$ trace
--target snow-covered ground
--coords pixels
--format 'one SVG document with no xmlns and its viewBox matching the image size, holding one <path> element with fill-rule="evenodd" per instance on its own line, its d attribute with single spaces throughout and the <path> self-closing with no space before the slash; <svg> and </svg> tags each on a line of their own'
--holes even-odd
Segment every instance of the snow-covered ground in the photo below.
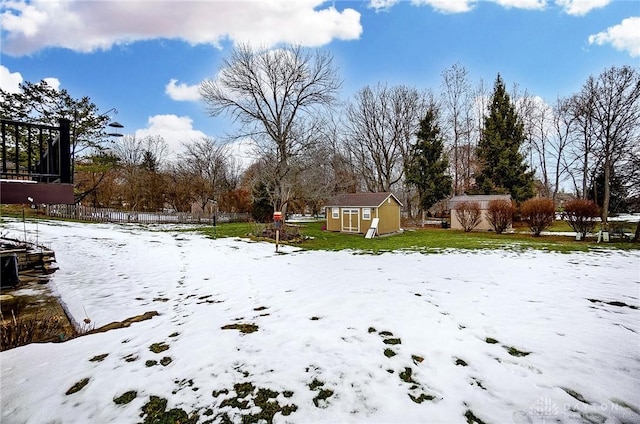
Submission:
<svg viewBox="0 0 640 424">
<path fill-rule="evenodd" d="M 176 407 L 204 422 L 241 421 L 244 415 L 265 413 L 267 399 L 276 422 L 460 423 L 476 419 L 486 423 L 598 422 L 640 423 L 640 251 L 611 251 L 569 254 L 499 251 L 363 255 L 350 252 L 306 252 L 285 246 L 285 254 L 275 254 L 273 245 L 233 239 L 212 240 L 193 233 L 155 231 L 132 225 L 84 224 L 39 221 L 39 240 L 52 243 L 59 267 L 51 283 L 78 322 L 88 317 L 96 327 L 154 310 L 160 315 L 124 328 L 56 344 L 35 344 L 0 353 L 2 423 L 135 423 L 153 416 L 147 405 L 153 395 L 167 400 L 166 413 Z M 221 329 L 229 324 L 254 324 L 258 331 L 245 334 L 235 329 Z M 3 229 L 20 238 L 23 222 L 3 223 Z M 34 238 L 35 224 L 28 223 L 29 236 Z M 129 391 L 132 399 L 128 404 L 121 396 Z"/>
</svg>

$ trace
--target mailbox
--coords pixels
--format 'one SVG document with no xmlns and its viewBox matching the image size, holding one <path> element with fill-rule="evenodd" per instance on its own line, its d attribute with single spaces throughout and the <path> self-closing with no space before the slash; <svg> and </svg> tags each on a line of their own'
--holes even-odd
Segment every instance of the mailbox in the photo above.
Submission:
<svg viewBox="0 0 640 424">
<path fill-rule="evenodd" d="M 282 219 L 282 212 L 277 211 L 273 213 L 273 220 L 276 221 L 281 221 Z"/>
</svg>

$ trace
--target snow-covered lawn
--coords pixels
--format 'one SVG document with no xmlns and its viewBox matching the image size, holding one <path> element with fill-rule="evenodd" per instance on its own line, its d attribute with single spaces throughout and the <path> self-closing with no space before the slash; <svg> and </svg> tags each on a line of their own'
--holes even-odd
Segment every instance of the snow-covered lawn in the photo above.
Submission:
<svg viewBox="0 0 640 424">
<path fill-rule="evenodd" d="M 376 256 L 341 252 L 306 252 L 285 246 L 285 254 L 275 254 L 273 245 L 233 239 L 212 240 L 193 233 L 154 231 L 138 226 L 39 222 L 39 240 L 52 243 L 60 269 L 51 282 L 78 323 L 88 316 L 96 327 L 154 310 L 160 314 L 130 327 L 82 337 L 60 344 L 35 344 L 0 353 L 2 423 L 133 423 L 167 414 L 185 414 L 200 422 L 273 416 L 275 422 L 459 423 L 480 420 L 485 423 L 587 422 L 640 423 L 640 251 L 561 254 L 532 251 L 451 252 L 442 254 L 388 253 Z M 22 222 L 9 222 L 3 226 L 19 238 Z M 149 408 L 151 396 L 160 406 L 155 412 Z M 32 237 L 36 225 L 27 224 Z"/>
</svg>

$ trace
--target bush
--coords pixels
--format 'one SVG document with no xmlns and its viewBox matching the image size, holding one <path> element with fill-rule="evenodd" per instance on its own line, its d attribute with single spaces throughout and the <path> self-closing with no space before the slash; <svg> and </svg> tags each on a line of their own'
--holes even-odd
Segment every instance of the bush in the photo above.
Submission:
<svg viewBox="0 0 640 424">
<path fill-rule="evenodd" d="M 21 317 L 16 318 L 12 313 L 12 319 L 4 320 L 0 326 L 0 351 L 8 350 L 17 347 L 26 345 L 33 342 L 58 341 L 66 336 L 62 317 L 55 315 L 45 316 L 41 318 L 37 314 L 25 318 Z"/>
<path fill-rule="evenodd" d="M 582 239 L 585 239 L 587 233 L 592 231 L 597 224 L 600 214 L 600 210 L 597 204 L 591 200 L 581 199 L 575 199 L 566 203 L 564 207 L 563 217 L 573 229 L 575 231 L 580 234 Z"/>
<path fill-rule="evenodd" d="M 458 203 L 455 207 L 455 213 L 457 218 L 465 232 L 469 232 L 479 224 L 481 220 L 482 213 L 479 202 L 473 201 L 465 201 Z"/>
<path fill-rule="evenodd" d="M 521 212 L 523 220 L 527 222 L 534 236 L 539 236 L 541 232 L 552 225 L 555 219 L 555 207 L 554 202 L 550 199 L 540 198 L 536 198 L 525 201 L 521 206 Z"/>
<path fill-rule="evenodd" d="M 487 215 L 487 219 L 494 230 L 498 234 L 500 234 L 506 230 L 512 224 L 514 211 L 514 207 L 511 201 L 512 200 L 500 199 L 489 201 Z"/>
</svg>

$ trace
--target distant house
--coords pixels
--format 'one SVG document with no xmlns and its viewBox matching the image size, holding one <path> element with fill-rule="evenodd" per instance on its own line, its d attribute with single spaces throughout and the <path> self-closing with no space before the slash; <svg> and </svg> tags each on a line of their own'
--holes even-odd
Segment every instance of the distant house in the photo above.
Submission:
<svg viewBox="0 0 640 424">
<path fill-rule="evenodd" d="M 387 192 L 379 193 L 353 193 L 337 195 L 326 204 L 326 230 L 348 233 L 358 233 L 365 234 L 377 219 L 377 234 L 385 234 L 400 231 L 401 203 L 394 194 Z"/>
<path fill-rule="evenodd" d="M 451 212 L 451 229 L 463 229 L 462 226 L 456 216 L 455 209 L 457 205 L 463 202 L 477 202 L 480 204 L 480 208 L 482 212 L 482 218 L 478 226 L 473 229 L 478 230 L 491 230 L 492 228 L 487 218 L 487 214 L 489 202 L 493 200 L 511 200 L 511 196 L 508 194 L 504 195 L 465 195 L 453 196 L 449 201 L 449 208 Z"/>
</svg>

